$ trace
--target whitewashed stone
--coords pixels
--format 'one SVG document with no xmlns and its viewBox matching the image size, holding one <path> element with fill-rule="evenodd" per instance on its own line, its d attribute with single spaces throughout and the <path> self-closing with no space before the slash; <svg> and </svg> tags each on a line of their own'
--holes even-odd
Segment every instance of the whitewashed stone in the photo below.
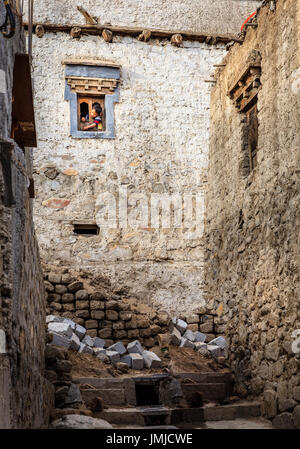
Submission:
<svg viewBox="0 0 300 449">
<path fill-rule="evenodd" d="M 188 329 L 187 329 L 183 335 L 183 337 L 192 342 L 196 341 L 195 340 L 195 333 L 192 331 Z"/>
<path fill-rule="evenodd" d="M 81 342 L 80 345 L 80 347 L 78 351 L 80 353 L 86 353 L 93 354 L 93 349 L 89 346 Z"/>
<path fill-rule="evenodd" d="M 64 323 L 52 322 L 48 324 L 48 330 L 50 333 L 54 332 L 57 334 L 64 335 L 68 337 L 71 337 L 73 332 L 72 333 L 72 329 L 70 325 L 66 323 Z"/>
<path fill-rule="evenodd" d="M 72 331 L 74 331 L 76 327 L 76 323 L 70 319 L 66 318 L 63 318 L 63 323 L 69 324 L 71 327 Z"/>
<path fill-rule="evenodd" d="M 112 364 L 114 364 L 120 361 L 120 354 L 116 351 L 111 351 L 107 350 L 106 353 L 106 354 L 109 358 Z"/>
<path fill-rule="evenodd" d="M 59 316 L 52 315 L 48 315 L 46 318 L 46 323 L 48 324 L 52 322 L 60 322 L 60 323 L 64 321 L 64 318 Z"/>
<path fill-rule="evenodd" d="M 194 349 L 194 343 L 193 343 L 185 338 L 183 336 L 181 339 L 180 347 L 183 347 L 190 348 Z"/>
<path fill-rule="evenodd" d="M 225 348 L 226 344 L 225 338 L 221 336 L 218 336 L 218 337 L 214 339 L 209 342 L 209 345 L 214 345 L 218 346 L 223 349 Z"/>
<path fill-rule="evenodd" d="M 95 348 L 94 346 L 93 351 L 93 352 L 96 356 L 100 354 L 105 354 L 106 356 L 106 349 L 102 348 Z"/>
<path fill-rule="evenodd" d="M 131 359 L 131 365 L 132 369 L 139 370 L 143 369 L 144 365 L 144 359 L 142 355 L 138 353 L 130 353 L 129 355 Z"/>
<path fill-rule="evenodd" d="M 143 356 L 145 365 L 147 368 L 151 368 L 156 369 L 161 367 L 161 360 L 154 352 L 145 350 L 147 351 L 143 351 Z"/>
<path fill-rule="evenodd" d="M 62 346 L 68 348 L 70 347 L 70 342 L 71 344 L 70 338 L 64 335 L 58 334 L 54 332 L 51 332 L 48 334 L 52 335 L 52 339 L 51 344 L 58 346 Z"/>
<path fill-rule="evenodd" d="M 83 339 L 86 333 L 86 329 L 82 326 L 78 324 L 76 324 L 75 331 L 76 334 L 79 338 L 81 340 Z"/>
<path fill-rule="evenodd" d="M 175 325 L 178 330 L 180 331 L 181 335 L 186 331 L 187 327 L 187 323 L 184 321 L 180 319 L 178 319 Z"/>
<path fill-rule="evenodd" d="M 122 355 L 120 359 L 120 360 L 122 363 L 126 363 L 130 369 L 132 365 L 132 360 L 130 356 L 131 355 L 126 354 L 124 355 Z"/>
<path fill-rule="evenodd" d="M 198 331 L 196 332 L 195 333 L 195 342 L 205 342 L 206 340 L 206 335 L 203 333 Z"/>
<path fill-rule="evenodd" d="M 107 348 L 110 351 L 115 351 L 122 355 L 126 353 L 126 349 L 122 342 L 118 342 L 114 344 Z"/>
<path fill-rule="evenodd" d="M 94 337 L 93 340 L 94 344 L 93 345 L 94 348 L 103 348 L 105 344 L 105 340 L 102 339 L 98 337 Z"/>
<path fill-rule="evenodd" d="M 223 353 L 222 348 L 216 345 L 212 345 L 208 344 L 207 346 L 207 350 L 210 352 L 213 357 L 218 357 L 223 355 Z"/>
<path fill-rule="evenodd" d="M 134 340 L 136 341 L 131 342 L 127 345 L 127 349 L 128 353 L 142 354 L 143 353 L 143 349 L 139 341 L 138 340 Z"/>
<path fill-rule="evenodd" d="M 196 352 L 197 351 L 198 351 L 203 348 L 207 349 L 205 348 L 207 348 L 207 344 L 203 342 L 195 342 L 194 344 Z"/>
<path fill-rule="evenodd" d="M 94 339 L 88 335 L 84 335 L 86 336 L 82 339 L 82 343 L 91 347 L 91 349 L 94 345 Z"/>
<path fill-rule="evenodd" d="M 78 336 L 74 333 L 73 332 L 70 342 L 70 349 L 75 350 L 73 351 L 78 351 L 80 347 L 80 340 Z"/>
</svg>

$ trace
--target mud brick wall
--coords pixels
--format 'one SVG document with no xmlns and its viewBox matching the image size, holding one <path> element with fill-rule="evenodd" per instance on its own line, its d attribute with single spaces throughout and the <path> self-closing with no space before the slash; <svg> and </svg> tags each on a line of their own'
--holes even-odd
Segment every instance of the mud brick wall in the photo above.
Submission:
<svg viewBox="0 0 300 449">
<path fill-rule="evenodd" d="M 130 341 L 138 339 L 145 347 L 150 348 L 158 343 L 157 335 L 167 331 L 172 317 L 167 311 L 161 309 L 155 310 L 142 304 L 138 299 L 127 295 L 125 291 L 114 291 L 108 279 L 104 277 L 96 278 L 90 273 L 69 272 L 67 268 L 62 272 L 45 272 L 45 288 L 47 292 L 47 313 L 62 316 L 73 320 L 87 329 L 87 334 L 93 337 L 98 336 L 106 340 L 106 347 L 117 341 L 122 341 L 125 345 Z M 199 312 L 187 316 L 182 314 L 178 317 L 187 321 L 191 330 L 196 331 L 200 330 L 208 335 L 207 339 L 220 335 L 223 329 L 219 325 L 214 323 L 215 316 L 202 307 Z"/>
<path fill-rule="evenodd" d="M 271 419 L 276 427 L 299 427 L 299 406 L 300 375 L 299 356 L 294 351 L 297 338 L 293 333 L 300 329 L 299 290 L 299 187 L 300 103 L 300 73 L 299 69 L 300 3 L 293 0 L 277 0 L 275 11 L 269 7 L 275 2 L 266 2 L 257 19 L 258 28 L 250 27 L 243 45 L 234 45 L 223 63 L 227 65 L 216 74 L 217 82 L 212 92 L 211 107 L 211 132 L 206 221 L 206 296 L 209 305 L 222 313 L 217 319 L 218 324 L 224 328 L 229 345 L 229 355 L 236 382 L 236 391 L 242 396 L 262 397 L 263 415 Z M 246 174 L 243 134 L 244 118 L 227 94 L 232 84 L 242 74 L 248 63 L 253 62 L 259 53 L 261 58 L 261 89 L 258 94 L 258 163 L 253 172 Z"/>
</svg>

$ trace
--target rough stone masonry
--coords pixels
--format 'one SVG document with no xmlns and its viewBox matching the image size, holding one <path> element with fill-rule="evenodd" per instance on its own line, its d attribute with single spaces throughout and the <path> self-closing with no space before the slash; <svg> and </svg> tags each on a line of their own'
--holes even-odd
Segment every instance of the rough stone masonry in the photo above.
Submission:
<svg viewBox="0 0 300 449">
<path fill-rule="evenodd" d="M 0 33 L 0 207 L 0 429 L 39 428 L 47 426 L 54 394 L 52 387 L 44 377 L 45 327 L 45 293 L 37 243 L 32 220 L 32 201 L 29 194 L 28 187 L 31 170 L 31 149 L 27 148 L 23 151 L 11 137 L 13 76 L 16 53 L 25 53 L 25 46 L 23 30 L 17 20 L 16 34 L 10 39 L 5 39 Z M 0 24 L 5 21 L 0 8 Z M 14 0 L 11 5 L 15 7 Z"/>
<path fill-rule="evenodd" d="M 263 413 L 276 427 L 285 428 L 299 427 L 300 406 L 299 401 L 300 378 L 299 355 L 296 348 L 300 333 L 299 284 L 299 207 L 300 87 L 299 49 L 300 37 L 300 3 L 292 0 L 265 3 L 252 27 L 247 32 L 243 45 L 234 45 L 224 61 L 225 67 L 218 70 L 211 100 L 211 128 L 206 217 L 206 275 L 207 301 L 220 311 L 220 316 L 217 320 L 229 340 L 229 356 L 235 376 L 236 390 L 242 396 L 260 396 L 263 400 Z M 253 171 L 249 171 L 248 144 L 245 135 L 246 115 L 238 111 L 232 98 L 228 95 L 231 88 L 241 77 L 249 65 L 261 67 L 260 86 L 258 93 L 258 125 L 257 166 Z"/>
</svg>

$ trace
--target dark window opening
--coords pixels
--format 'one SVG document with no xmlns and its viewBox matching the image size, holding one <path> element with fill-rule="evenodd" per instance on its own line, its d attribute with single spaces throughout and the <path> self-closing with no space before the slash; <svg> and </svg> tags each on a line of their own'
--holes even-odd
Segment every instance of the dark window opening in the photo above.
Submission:
<svg viewBox="0 0 300 449">
<path fill-rule="evenodd" d="M 105 131 L 105 95 L 97 97 L 93 96 L 85 96 L 77 95 L 78 109 L 78 130 L 90 132 L 101 132 Z"/>
<path fill-rule="evenodd" d="M 75 234 L 86 235 L 98 235 L 99 233 L 99 227 L 95 224 L 74 224 L 74 230 L 73 230 Z"/>
<path fill-rule="evenodd" d="M 250 167 L 250 171 L 252 171 L 257 165 L 257 155 L 258 133 L 258 123 L 257 108 L 257 104 L 255 104 L 247 113 L 248 140 L 249 162 Z"/>
<path fill-rule="evenodd" d="M 155 405 L 159 405 L 160 401 L 159 400 L 159 382 L 148 382 L 144 381 L 146 382 L 137 383 L 135 384 L 137 405 L 140 406 Z"/>
<path fill-rule="evenodd" d="M 31 76 L 31 69 L 28 54 L 16 54 L 15 59 L 13 75 L 12 104 L 12 117 L 11 138 L 15 140 L 19 147 L 23 149 L 26 147 L 37 147 L 33 100 Z"/>
</svg>

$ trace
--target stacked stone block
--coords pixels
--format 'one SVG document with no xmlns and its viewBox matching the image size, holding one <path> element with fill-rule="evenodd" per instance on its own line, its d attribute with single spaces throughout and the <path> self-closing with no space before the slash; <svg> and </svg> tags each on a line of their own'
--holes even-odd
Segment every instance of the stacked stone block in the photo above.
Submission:
<svg viewBox="0 0 300 449">
<path fill-rule="evenodd" d="M 158 343 L 157 335 L 166 332 L 168 326 L 170 322 L 170 316 L 165 312 L 156 313 L 154 310 L 150 316 L 139 312 L 138 307 L 133 309 L 131 305 L 120 294 L 116 294 L 106 287 L 97 288 L 85 287 L 83 282 L 68 274 L 49 273 L 45 275 L 45 287 L 47 294 L 47 313 L 59 315 L 70 319 L 87 329 L 86 334 L 91 337 L 98 337 L 105 340 L 105 348 L 118 341 L 126 345 L 131 341 L 138 339 L 146 348 L 150 348 Z"/>
</svg>

